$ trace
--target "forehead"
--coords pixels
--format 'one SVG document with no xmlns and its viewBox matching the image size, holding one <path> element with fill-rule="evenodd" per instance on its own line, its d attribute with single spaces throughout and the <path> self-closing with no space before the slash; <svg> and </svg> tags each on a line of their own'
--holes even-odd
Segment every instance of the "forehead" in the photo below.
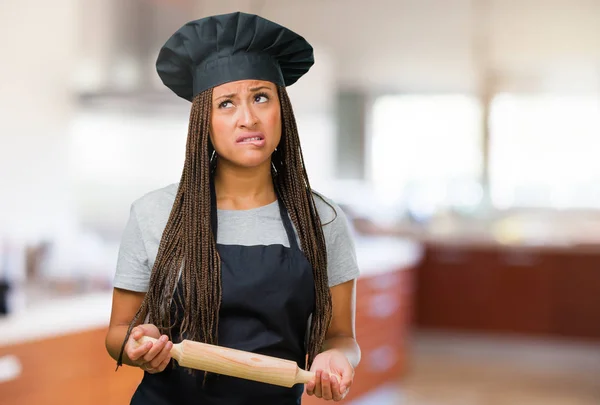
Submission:
<svg viewBox="0 0 600 405">
<path fill-rule="evenodd" d="M 226 94 L 237 94 L 251 91 L 252 89 L 260 87 L 266 87 L 274 91 L 276 88 L 275 84 L 269 81 L 255 80 L 241 80 L 239 81 L 229 82 L 215 87 L 213 90 L 213 95 L 216 97 Z"/>
</svg>

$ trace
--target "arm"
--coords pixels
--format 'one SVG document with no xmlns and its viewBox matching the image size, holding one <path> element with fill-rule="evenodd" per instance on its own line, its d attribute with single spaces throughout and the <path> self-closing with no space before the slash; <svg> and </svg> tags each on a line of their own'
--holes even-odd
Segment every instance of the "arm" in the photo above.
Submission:
<svg viewBox="0 0 600 405">
<path fill-rule="evenodd" d="M 315 381 L 307 383 L 306 387 L 308 395 L 312 395 L 327 400 L 341 401 L 347 394 L 354 378 L 354 370 L 358 365 L 361 359 L 361 351 L 355 337 L 356 281 L 360 275 L 352 233 L 346 216 L 339 206 L 328 199 L 328 204 L 320 205 L 323 221 L 327 224 L 323 229 L 326 245 L 328 269 L 328 278 L 332 301 L 332 318 L 320 353 L 316 357 L 311 367 L 316 376 Z M 335 215 L 332 219 L 332 205 Z"/>
<path fill-rule="evenodd" d="M 105 342 L 106 348 L 110 356 L 117 361 L 122 345 L 130 323 L 140 306 L 146 293 L 141 293 L 114 288 L 113 292 L 111 316 Z M 123 364 L 134 365 L 125 352 L 123 354 Z M 136 325 L 140 325 L 139 321 Z"/>
<path fill-rule="evenodd" d="M 331 287 L 333 311 L 332 320 L 325 339 L 321 352 L 315 359 L 311 368 L 315 373 L 315 381 L 308 383 L 306 387 L 307 394 L 328 400 L 340 401 L 347 395 L 354 379 L 354 370 L 360 362 L 361 352 L 355 337 L 355 305 L 356 295 L 355 291 L 356 279 Z"/>
<path fill-rule="evenodd" d="M 147 254 L 143 241 L 142 232 L 136 213 L 135 205 L 132 204 L 129 218 L 124 230 L 118 256 L 114 285 L 111 315 L 107 334 L 105 340 L 105 346 L 110 356 L 117 361 L 119 357 L 127 331 L 131 322 L 144 300 L 150 277 L 150 271 Z M 122 363 L 133 366 L 138 366 L 149 372 L 158 372 L 163 370 L 170 358 L 170 350 L 172 343 L 167 341 L 167 336 L 161 337 L 158 328 L 153 325 L 140 325 L 144 318 L 143 314 L 132 330 L 122 355 Z M 137 348 L 132 343 L 143 336 L 149 336 L 161 340 L 153 344 L 148 343 Z"/>
<path fill-rule="evenodd" d="M 357 367 L 361 358 L 361 353 L 360 348 L 356 340 L 355 331 L 356 286 L 356 280 L 351 280 L 331 288 L 333 311 L 333 317 L 322 350 L 323 353 L 330 350 L 340 350 L 348 359 L 353 368 Z"/>
</svg>

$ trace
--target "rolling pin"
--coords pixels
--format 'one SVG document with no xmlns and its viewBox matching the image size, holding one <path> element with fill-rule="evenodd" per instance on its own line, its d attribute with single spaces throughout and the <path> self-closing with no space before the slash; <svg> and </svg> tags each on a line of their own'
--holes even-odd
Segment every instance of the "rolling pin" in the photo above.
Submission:
<svg viewBox="0 0 600 405">
<path fill-rule="evenodd" d="M 281 386 L 289 388 L 298 383 L 306 383 L 315 379 L 315 373 L 303 370 L 293 361 L 278 358 L 234 349 L 187 340 L 183 340 L 181 343 L 173 344 L 170 355 L 177 361 L 180 366 L 259 382 Z M 154 343 L 158 339 L 144 336 L 136 342 L 142 345 L 150 341 Z"/>
</svg>

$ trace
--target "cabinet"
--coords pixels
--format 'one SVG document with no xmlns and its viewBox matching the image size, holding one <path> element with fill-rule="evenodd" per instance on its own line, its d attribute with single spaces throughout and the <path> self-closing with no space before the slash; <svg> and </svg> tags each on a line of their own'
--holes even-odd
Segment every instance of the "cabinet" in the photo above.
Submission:
<svg viewBox="0 0 600 405">
<path fill-rule="evenodd" d="M 600 340 L 600 250 L 541 247 L 512 247 L 488 245 L 449 245 L 430 243 L 426 245 L 424 259 L 416 272 L 415 313 L 415 322 L 419 327 L 426 328 L 563 337 Z"/>
</svg>

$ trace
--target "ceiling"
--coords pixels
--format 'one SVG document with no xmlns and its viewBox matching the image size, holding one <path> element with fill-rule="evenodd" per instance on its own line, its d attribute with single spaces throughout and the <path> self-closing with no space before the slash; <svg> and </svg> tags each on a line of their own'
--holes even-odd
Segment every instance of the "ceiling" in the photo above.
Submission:
<svg viewBox="0 0 600 405">
<path fill-rule="evenodd" d="M 324 65 L 320 70 L 315 67 L 315 82 L 322 83 L 332 79 L 337 87 L 366 89 L 375 92 L 478 92 L 484 85 L 499 90 L 537 90 L 600 91 L 600 1 L 590 0 L 375 0 L 368 2 L 361 0 L 231 0 L 227 1 L 167 0 L 88 0 L 80 27 L 82 35 L 79 48 L 81 54 L 78 77 L 88 79 L 80 81 L 82 91 L 90 95 L 162 90 L 153 66 L 155 56 L 163 42 L 183 23 L 202 16 L 239 10 L 261 14 L 291 28 L 305 36 L 318 50 L 317 66 Z M 134 86 L 126 73 L 137 69 L 139 87 Z"/>
</svg>

